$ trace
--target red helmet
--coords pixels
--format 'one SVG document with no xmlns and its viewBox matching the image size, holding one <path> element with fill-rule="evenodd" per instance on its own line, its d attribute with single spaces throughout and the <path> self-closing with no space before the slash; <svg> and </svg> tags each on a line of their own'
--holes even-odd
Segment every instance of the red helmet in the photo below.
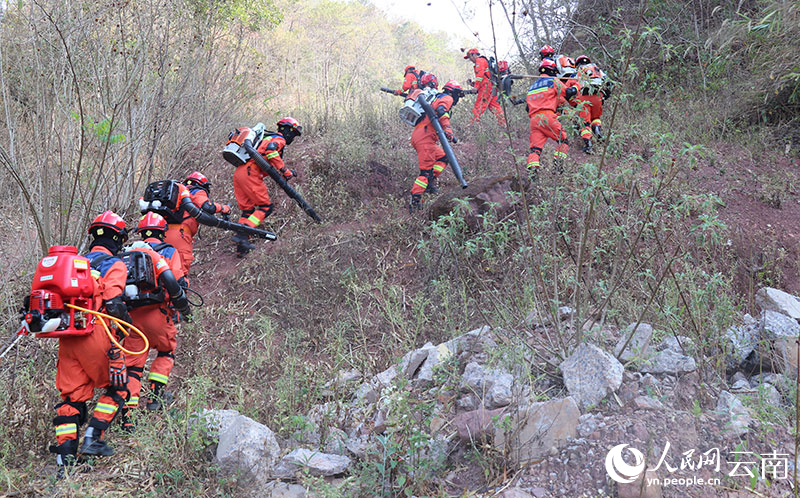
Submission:
<svg viewBox="0 0 800 498">
<path fill-rule="evenodd" d="M 497 63 L 498 71 L 501 73 L 508 72 L 510 68 L 508 62 L 504 60 L 502 60 Z"/>
<path fill-rule="evenodd" d="M 559 73 L 555 63 L 549 59 L 545 59 L 540 63 L 539 70 L 539 74 L 546 74 L 550 76 L 555 76 Z"/>
<path fill-rule="evenodd" d="M 443 87 L 443 91 L 450 93 L 453 93 L 458 92 L 462 90 L 462 88 L 458 82 L 454 80 L 449 80 L 451 81 L 446 82 L 444 86 Z"/>
<path fill-rule="evenodd" d="M 541 48 L 539 53 L 542 58 L 551 57 L 555 54 L 555 50 L 552 46 L 548 45 L 546 45 Z"/>
<path fill-rule="evenodd" d="M 410 65 L 405 67 L 404 73 L 408 73 L 411 70 L 415 70 L 416 68 L 414 66 Z"/>
<path fill-rule="evenodd" d="M 124 240 L 127 239 L 127 231 L 125 221 L 117 214 L 109 210 L 98 216 L 91 224 L 89 228 L 88 233 L 95 236 L 99 236 L 104 235 L 105 229 L 110 229 L 113 234 L 120 235 Z"/>
<path fill-rule="evenodd" d="M 467 51 L 465 57 L 464 55 L 464 59 L 469 59 L 472 54 L 473 56 L 473 54 L 477 56 L 480 55 L 480 54 L 477 48 L 472 48 Z"/>
<path fill-rule="evenodd" d="M 578 65 L 588 64 L 592 63 L 588 56 L 584 55 L 580 55 L 575 59 L 575 63 Z"/>
<path fill-rule="evenodd" d="M 194 171 L 185 179 L 184 184 L 187 185 L 198 186 L 210 194 L 210 188 L 212 185 L 208 178 L 204 175 L 198 171 Z"/>
<path fill-rule="evenodd" d="M 167 221 L 160 215 L 153 212 L 147 212 L 141 219 L 138 224 L 136 232 L 140 234 L 147 231 L 153 231 L 163 233 L 167 231 Z M 146 233 L 145 236 L 150 236 L 154 234 Z"/>
<path fill-rule="evenodd" d="M 438 81 L 435 75 L 431 73 L 425 73 L 420 80 L 420 87 L 423 88 L 429 87 L 434 88 L 438 88 Z"/>
<path fill-rule="evenodd" d="M 298 137 L 302 135 L 302 127 L 297 120 L 291 117 L 285 117 L 277 122 L 277 126 L 280 132 L 280 127 L 285 127 L 290 129 L 294 131 Z"/>
</svg>

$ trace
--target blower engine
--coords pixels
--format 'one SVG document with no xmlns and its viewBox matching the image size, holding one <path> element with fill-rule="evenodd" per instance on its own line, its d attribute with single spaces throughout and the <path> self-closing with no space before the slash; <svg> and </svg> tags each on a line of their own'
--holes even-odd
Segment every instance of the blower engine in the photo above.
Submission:
<svg viewBox="0 0 800 498">
<path fill-rule="evenodd" d="M 245 140 L 250 140 L 253 148 L 257 149 L 261 139 L 266 131 L 266 127 L 263 123 L 259 123 L 252 129 L 244 127 L 237 129 L 230 134 L 227 142 L 222 154 L 224 159 L 236 167 L 244 164 L 251 158 L 244 146 Z"/>
<path fill-rule="evenodd" d="M 51 246 L 48 255 L 41 260 L 35 273 L 31 293 L 27 300 L 27 310 L 23 320 L 23 327 L 41 337 L 70 337 L 90 334 L 93 329 L 93 320 L 81 312 L 65 306 L 69 304 L 93 310 L 93 298 L 95 287 L 94 279 L 91 274 L 90 261 L 86 258 L 78 255 L 77 248 L 73 246 Z"/>
<path fill-rule="evenodd" d="M 131 251 L 120 254 L 120 257 L 127 267 L 128 271 L 124 296 L 124 300 L 131 308 L 135 308 L 148 305 L 163 303 L 166 299 L 166 293 L 165 289 L 159 286 L 156 280 L 153 262 L 149 254 L 141 251 Z M 138 244 L 146 244 L 140 241 L 136 241 L 133 246 L 134 248 Z"/>
<path fill-rule="evenodd" d="M 423 97 L 430 105 L 435 99 L 437 94 L 437 90 L 432 88 L 427 88 L 424 90 L 416 89 L 409 93 L 404 103 L 399 112 L 400 119 L 405 123 L 414 127 L 425 114 L 424 106 L 417 100 Z"/>
</svg>

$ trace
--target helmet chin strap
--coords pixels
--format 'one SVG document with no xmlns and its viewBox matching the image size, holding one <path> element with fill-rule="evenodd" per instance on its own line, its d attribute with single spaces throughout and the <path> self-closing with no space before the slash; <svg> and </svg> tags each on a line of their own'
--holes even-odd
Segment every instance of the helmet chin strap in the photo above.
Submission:
<svg viewBox="0 0 800 498">
<path fill-rule="evenodd" d="M 90 249 L 96 246 L 101 246 L 106 248 L 113 254 L 118 253 L 121 248 L 122 244 L 121 239 L 117 241 L 107 236 L 101 236 L 95 238 L 90 245 Z"/>
</svg>

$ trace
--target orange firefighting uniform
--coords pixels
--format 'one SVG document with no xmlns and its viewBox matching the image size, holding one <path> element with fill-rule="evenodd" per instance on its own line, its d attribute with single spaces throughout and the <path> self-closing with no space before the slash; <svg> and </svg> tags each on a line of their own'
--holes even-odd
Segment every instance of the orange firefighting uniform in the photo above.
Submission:
<svg viewBox="0 0 800 498">
<path fill-rule="evenodd" d="M 263 179 L 266 174 L 253 159 L 249 159 L 245 164 L 238 166 L 233 176 L 234 192 L 238 205 L 243 213 L 238 223 L 253 227 L 258 227 L 272 211 L 272 205 L 269 193 Z M 286 168 L 282 158 L 286 142 L 283 136 L 278 133 L 266 135 L 256 149 L 265 159 L 273 167 L 287 179 L 292 177 L 291 171 Z"/>
<path fill-rule="evenodd" d="M 165 234 L 165 241 L 174 247 L 180 254 L 182 265 L 183 273 L 188 279 L 189 270 L 193 260 L 193 232 L 190 226 L 185 224 L 185 215 L 179 206 L 178 211 L 171 212 L 164 216 L 169 224 Z M 177 201 L 178 207 L 186 197 L 191 199 L 191 194 L 188 188 L 184 184 L 179 184 L 179 196 Z"/>
<path fill-rule="evenodd" d="M 603 125 L 601 119 L 603 111 L 603 100 L 600 94 L 600 89 L 591 86 L 587 84 L 580 90 L 578 95 L 575 99 L 577 103 L 580 107 L 579 114 L 583 124 L 580 133 L 581 137 L 585 139 L 592 139 L 592 131 L 591 127 Z M 579 67 L 578 79 L 588 81 L 595 77 L 602 77 L 602 71 L 593 64 L 587 64 Z"/>
<path fill-rule="evenodd" d="M 411 194 L 422 194 L 427 188 L 430 181 L 434 178 L 438 178 L 447 166 L 447 159 L 443 149 L 437 144 L 438 136 L 429 118 L 425 115 L 415 126 L 411 136 L 411 144 L 417 152 L 420 172 L 411 189 Z M 439 122 L 445 134 L 449 135 L 453 133 L 450 123 L 450 111 L 453 105 L 453 98 L 445 93 L 439 93 L 433 101 L 432 107 L 439 117 Z"/>
<path fill-rule="evenodd" d="M 566 134 L 557 118 L 556 109 L 566 103 L 565 94 L 566 86 L 554 77 L 541 77 L 532 84 L 527 94 L 526 102 L 530 119 L 530 150 L 527 167 L 529 169 L 540 167 L 540 156 L 547 139 L 550 138 L 558 142 L 558 146 L 554 155 L 557 160 L 566 158 L 569 148 Z"/>
<path fill-rule="evenodd" d="M 166 385 L 174 363 L 174 353 L 177 342 L 177 330 L 174 319 L 174 311 L 169 307 L 168 298 L 164 303 L 148 305 L 135 308 L 130 311 L 134 326 L 140 329 L 147 337 L 151 349 L 156 349 L 158 353 L 150 368 L 148 379 Z M 160 240 L 153 237 L 144 240 L 151 248 L 135 248 L 131 249 L 149 254 L 153 262 L 156 280 L 165 270 L 170 269 L 178 281 L 183 275 L 182 265 L 178 251 L 168 244 L 162 244 Z M 126 404 L 126 408 L 138 408 L 141 388 L 141 379 L 148 354 L 132 355 L 126 356 L 126 366 L 128 373 L 128 388 L 130 395 Z M 138 334 L 132 334 L 125 339 L 124 344 L 127 350 L 140 351 L 144 346 L 144 341 Z M 155 251 L 156 246 L 159 250 Z"/>
<path fill-rule="evenodd" d="M 418 88 L 419 88 L 419 81 L 420 73 L 415 70 L 410 70 L 406 72 L 402 86 L 402 89 L 397 91 L 398 94 L 405 92 L 409 92 Z"/>
<path fill-rule="evenodd" d="M 494 87 L 489 67 L 489 62 L 487 58 L 479 55 L 474 63 L 474 72 L 475 78 L 472 84 L 478 91 L 475 103 L 473 109 L 474 120 L 479 121 L 483 113 L 489 108 L 496 115 L 498 122 L 501 126 L 505 126 L 505 120 L 502 108 L 498 101 L 494 91 Z"/>
<path fill-rule="evenodd" d="M 89 335 L 59 338 L 59 344 L 56 385 L 64 402 L 56 405 L 57 416 L 53 419 L 58 447 L 51 446 L 51 451 L 56 453 L 73 454 L 77 453 L 78 428 L 86 421 L 87 413 L 86 402 L 93 398 L 95 388 L 106 388 L 106 392 L 99 398 L 89 425 L 100 431 L 101 436 L 108 427 L 128 395 L 127 391 L 112 389 L 109 383 L 109 363 L 108 352 L 112 345 L 102 326 L 98 323 Z M 127 277 L 127 269 L 125 264 L 104 247 L 96 246 L 85 256 L 92 261 L 104 255 L 112 256 L 100 262 L 97 269 L 93 268 L 91 272 L 95 278 L 94 309 L 100 309 L 103 302 L 122 295 Z"/>
</svg>

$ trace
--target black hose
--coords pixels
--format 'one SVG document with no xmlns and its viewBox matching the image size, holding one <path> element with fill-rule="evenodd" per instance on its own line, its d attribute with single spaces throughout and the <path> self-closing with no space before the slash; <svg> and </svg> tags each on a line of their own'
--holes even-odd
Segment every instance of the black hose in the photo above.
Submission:
<svg viewBox="0 0 800 498">
<path fill-rule="evenodd" d="M 315 211 L 295 189 L 289 185 L 285 178 L 268 163 L 255 149 L 250 141 L 246 139 L 243 144 L 250 157 L 258 164 L 260 168 L 272 178 L 284 191 L 292 199 L 302 208 L 304 212 L 317 222 L 320 223 L 322 220 Z"/>
<path fill-rule="evenodd" d="M 196 307 L 203 306 L 204 304 L 204 297 L 199 293 L 193 289 L 189 287 L 184 288 L 184 289 L 186 297 L 189 303 L 192 307 Z M 194 294 L 199 297 L 200 300 L 198 304 L 194 302 L 189 299 L 189 294 L 190 292 Z"/>
<path fill-rule="evenodd" d="M 224 220 L 211 215 L 203 211 L 199 208 L 188 198 L 184 198 L 180 206 L 187 211 L 186 212 L 200 223 L 206 225 L 255 236 L 268 240 L 277 240 L 277 235 L 271 232 Z"/>
<path fill-rule="evenodd" d="M 425 100 L 424 95 L 420 95 L 417 100 L 422 106 L 426 114 L 433 125 L 440 142 L 450 164 L 454 174 L 459 181 L 463 189 L 465 189 L 469 186 L 463 177 L 463 173 L 455 155 L 439 122 L 438 118 L 431 105 Z"/>
</svg>

